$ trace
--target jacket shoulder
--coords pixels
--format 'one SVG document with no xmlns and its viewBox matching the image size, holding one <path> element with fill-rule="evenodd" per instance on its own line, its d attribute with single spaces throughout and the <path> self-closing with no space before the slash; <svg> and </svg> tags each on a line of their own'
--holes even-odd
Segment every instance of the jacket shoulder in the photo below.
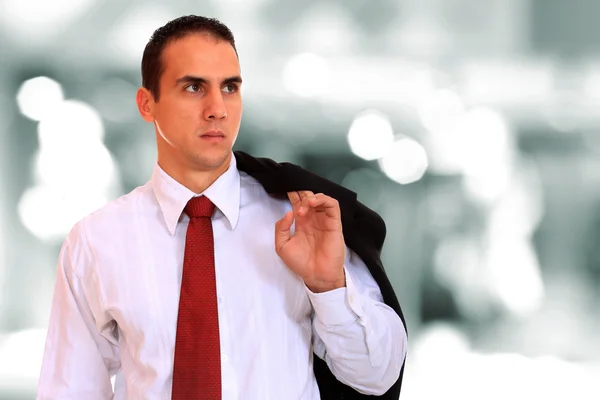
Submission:
<svg viewBox="0 0 600 400">
<path fill-rule="evenodd" d="M 262 158 L 254 157 L 244 152 L 234 152 L 239 169 L 251 175 L 259 181 L 269 193 L 281 195 L 288 191 L 309 190 L 315 193 L 323 193 L 334 198 L 339 202 L 342 215 L 342 222 L 345 236 L 360 236 L 362 241 L 367 242 L 380 252 L 383 246 L 386 234 L 386 226 L 382 217 L 376 212 L 359 201 L 355 192 L 343 186 L 316 174 L 298 165 L 288 162 L 278 162 L 269 158 Z"/>
</svg>

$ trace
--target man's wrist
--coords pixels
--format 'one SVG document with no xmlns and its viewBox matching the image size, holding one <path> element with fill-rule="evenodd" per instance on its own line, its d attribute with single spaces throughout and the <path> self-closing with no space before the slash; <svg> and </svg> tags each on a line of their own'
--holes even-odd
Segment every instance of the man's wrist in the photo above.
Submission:
<svg viewBox="0 0 600 400">
<path fill-rule="evenodd" d="M 311 292 L 316 293 L 321 293 L 341 288 L 346 286 L 345 273 L 338 279 L 334 281 L 311 281 L 305 280 L 305 285 Z"/>
</svg>

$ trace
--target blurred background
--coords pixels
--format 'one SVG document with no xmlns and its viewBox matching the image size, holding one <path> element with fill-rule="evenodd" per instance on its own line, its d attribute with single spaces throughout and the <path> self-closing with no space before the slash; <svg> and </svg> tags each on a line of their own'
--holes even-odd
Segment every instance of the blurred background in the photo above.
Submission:
<svg viewBox="0 0 600 400">
<path fill-rule="evenodd" d="M 383 216 L 389 230 L 382 257 L 407 318 L 410 346 L 401 400 L 434 399 L 600 399 L 600 389 L 600 153 L 600 0 L 205 0 L 136 1 L 98 0 L 0 0 L 0 383 L 0 399 L 34 399 L 42 356 L 59 249 L 67 232 L 78 219 L 149 180 L 156 155 L 153 127 L 139 117 L 135 103 L 142 51 L 153 30 L 184 13 L 221 18 L 235 33 L 244 81 L 244 115 L 236 149 L 282 161 L 295 162 L 357 192 L 360 200 Z"/>
</svg>

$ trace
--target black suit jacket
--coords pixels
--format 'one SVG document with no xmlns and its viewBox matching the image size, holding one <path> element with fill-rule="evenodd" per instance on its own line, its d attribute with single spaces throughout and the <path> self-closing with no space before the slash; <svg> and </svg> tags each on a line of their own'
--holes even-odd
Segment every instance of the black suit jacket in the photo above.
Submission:
<svg viewBox="0 0 600 400">
<path fill-rule="evenodd" d="M 359 202 L 356 193 L 291 163 L 279 163 L 267 158 L 256 158 L 240 151 L 234 151 L 238 170 L 245 172 L 258 180 L 269 194 L 286 198 L 289 191 L 309 190 L 315 193 L 323 193 L 338 200 L 340 206 L 344 238 L 347 246 L 351 249 L 364 261 L 373 277 L 378 284 L 383 296 L 383 301 L 397 312 L 406 328 L 405 319 L 395 293 L 382 264 L 380 256 L 386 233 L 386 227 L 382 218 L 375 212 Z M 370 396 L 362 394 L 337 380 L 322 359 L 314 357 L 314 370 L 322 400 L 346 400 L 378 398 L 388 400 L 398 400 L 404 371 L 404 365 L 396 383 L 383 396 Z"/>
</svg>

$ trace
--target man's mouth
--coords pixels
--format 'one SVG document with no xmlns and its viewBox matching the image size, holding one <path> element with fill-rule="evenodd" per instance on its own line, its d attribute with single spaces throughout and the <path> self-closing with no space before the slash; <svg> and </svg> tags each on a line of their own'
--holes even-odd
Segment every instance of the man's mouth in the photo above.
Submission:
<svg viewBox="0 0 600 400">
<path fill-rule="evenodd" d="M 203 134 L 202 137 L 211 138 L 224 138 L 225 136 L 223 132 L 219 131 L 210 131 Z"/>
</svg>

